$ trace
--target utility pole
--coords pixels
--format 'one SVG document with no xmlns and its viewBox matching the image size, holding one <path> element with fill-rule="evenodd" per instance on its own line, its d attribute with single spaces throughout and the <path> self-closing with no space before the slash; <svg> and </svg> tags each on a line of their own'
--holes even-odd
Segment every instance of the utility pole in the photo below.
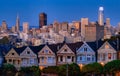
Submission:
<svg viewBox="0 0 120 76">
<path fill-rule="evenodd" d="M 68 62 L 66 65 L 66 76 L 68 76 Z"/>
</svg>

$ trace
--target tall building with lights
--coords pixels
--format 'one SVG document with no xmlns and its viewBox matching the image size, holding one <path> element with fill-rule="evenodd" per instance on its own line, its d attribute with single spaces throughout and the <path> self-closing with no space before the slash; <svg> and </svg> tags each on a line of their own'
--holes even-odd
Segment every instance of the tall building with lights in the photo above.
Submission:
<svg viewBox="0 0 120 76">
<path fill-rule="evenodd" d="M 20 28 L 20 26 L 19 15 L 17 15 L 16 24 L 16 32 L 19 32 Z"/>
<path fill-rule="evenodd" d="M 2 24 L 1 30 L 3 31 L 7 31 L 8 27 L 7 29 L 7 24 L 5 20 L 4 21 L 3 19 Z"/>
<path fill-rule="evenodd" d="M 81 18 L 81 35 L 83 38 L 84 40 L 85 36 L 85 26 L 88 26 L 89 24 L 89 19 L 87 18 Z"/>
<path fill-rule="evenodd" d="M 43 26 L 47 25 L 47 14 L 45 13 L 40 13 L 39 18 L 39 28 L 41 28 Z"/>
<path fill-rule="evenodd" d="M 98 22 L 100 26 L 104 25 L 104 8 L 103 7 L 99 7 L 98 18 Z"/>
<path fill-rule="evenodd" d="M 28 22 L 24 22 L 23 25 L 23 31 L 24 33 L 28 33 L 29 31 L 29 23 Z"/>
</svg>

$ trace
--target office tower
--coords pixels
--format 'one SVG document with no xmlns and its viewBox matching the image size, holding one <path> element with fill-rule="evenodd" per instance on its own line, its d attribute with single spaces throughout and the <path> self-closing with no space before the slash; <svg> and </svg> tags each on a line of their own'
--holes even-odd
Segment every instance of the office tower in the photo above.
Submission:
<svg viewBox="0 0 120 76">
<path fill-rule="evenodd" d="M 23 31 L 24 33 L 28 33 L 29 29 L 29 23 L 28 22 L 24 22 L 23 25 Z"/>
<path fill-rule="evenodd" d="M 1 30 L 3 31 L 7 31 L 7 24 L 5 20 L 2 21 L 2 26 Z"/>
<path fill-rule="evenodd" d="M 20 28 L 20 26 L 19 15 L 17 15 L 16 24 L 16 32 L 19 32 Z"/>
<path fill-rule="evenodd" d="M 12 26 L 11 31 L 13 33 L 15 33 L 15 26 Z"/>
<path fill-rule="evenodd" d="M 81 18 L 81 35 L 83 38 L 84 40 L 85 36 L 85 26 L 89 24 L 89 22 L 88 18 Z"/>
<path fill-rule="evenodd" d="M 53 23 L 53 28 L 55 33 L 58 33 L 60 29 L 60 23 L 56 21 Z"/>
<path fill-rule="evenodd" d="M 102 26 L 96 25 L 96 40 L 103 39 L 104 37 L 104 26 Z"/>
<path fill-rule="evenodd" d="M 99 7 L 98 18 L 98 22 L 100 26 L 105 25 L 103 24 L 104 22 L 104 15 L 103 11 L 104 13 L 104 8 L 103 7 Z"/>
<path fill-rule="evenodd" d="M 62 27 L 62 31 L 68 31 L 68 22 L 63 22 L 61 26 Z"/>
<path fill-rule="evenodd" d="M 73 24 L 76 30 L 79 31 L 80 31 L 80 26 L 81 28 L 80 21 L 74 21 Z"/>
<path fill-rule="evenodd" d="M 110 20 L 110 18 L 106 18 L 106 25 L 109 29 L 111 27 Z"/>
<path fill-rule="evenodd" d="M 43 26 L 47 25 L 47 14 L 43 13 L 42 12 L 39 16 L 39 28 L 41 28 Z"/>
<path fill-rule="evenodd" d="M 88 42 L 96 41 L 96 27 L 95 23 L 90 23 L 88 27 L 88 25 L 85 25 L 85 41 Z"/>
</svg>

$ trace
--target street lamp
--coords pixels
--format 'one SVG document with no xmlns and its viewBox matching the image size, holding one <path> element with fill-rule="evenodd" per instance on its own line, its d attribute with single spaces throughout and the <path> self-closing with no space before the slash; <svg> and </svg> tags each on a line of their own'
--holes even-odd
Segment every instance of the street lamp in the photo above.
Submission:
<svg viewBox="0 0 120 76">
<path fill-rule="evenodd" d="M 82 70 L 83 64 L 79 64 L 80 68 L 80 70 Z"/>
<path fill-rule="evenodd" d="M 66 76 L 68 76 L 68 62 L 66 65 L 67 70 L 66 68 Z"/>
<path fill-rule="evenodd" d="M 104 66 L 104 63 L 103 62 L 99 63 L 103 66 Z"/>
</svg>

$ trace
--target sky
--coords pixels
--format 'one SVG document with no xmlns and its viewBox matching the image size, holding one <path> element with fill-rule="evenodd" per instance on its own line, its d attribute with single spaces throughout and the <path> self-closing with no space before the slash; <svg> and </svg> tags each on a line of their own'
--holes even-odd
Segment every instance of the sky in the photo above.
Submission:
<svg viewBox="0 0 120 76">
<path fill-rule="evenodd" d="M 29 26 L 39 26 L 39 15 L 41 12 L 45 12 L 47 15 L 48 20 L 48 24 L 52 24 L 55 21 L 61 22 L 65 22 L 80 21 L 81 18 L 85 17 L 89 18 L 89 21 L 94 22 L 98 20 L 98 10 L 100 6 L 103 6 L 104 8 L 104 19 L 106 18 L 110 18 L 111 20 L 111 25 L 115 25 L 114 26 L 118 24 L 119 21 L 120 23 L 120 0 L 0 0 L 0 25 L 1 25 L 3 20 L 5 20 L 7 23 L 9 28 L 10 27 L 14 25 L 15 25 L 16 21 L 17 14 L 19 14 L 20 20 L 20 24 L 22 27 L 23 22 L 29 22 Z"/>
</svg>

